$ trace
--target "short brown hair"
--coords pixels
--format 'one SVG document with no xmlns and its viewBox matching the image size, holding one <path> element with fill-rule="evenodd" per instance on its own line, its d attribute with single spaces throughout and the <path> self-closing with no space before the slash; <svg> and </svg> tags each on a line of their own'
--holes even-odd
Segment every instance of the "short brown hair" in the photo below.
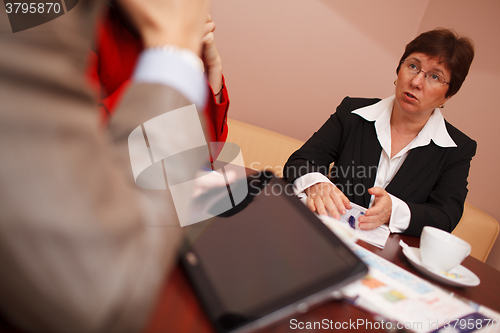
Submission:
<svg viewBox="0 0 500 333">
<path fill-rule="evenodd" d="M 446 68 L 451 71 L 451 78 L 449 84 L 448 90 L 445 96 L 447 98 L 456 94 L 461 87 L 469 71 L 469 69 L 474 57 L 474 48 L 472 40 L 466 37 L 458 36 L 454 30 L 439 28 L 434 30 L 428 31 L 423 33 L 418 36 L 408 44 L 407 44 L 396 71 L 398 74 L 402 63 L 410 54 L 418 52 L 428 56 L 439 58 L 439 62 L 445 63 Z"/>
</svg>

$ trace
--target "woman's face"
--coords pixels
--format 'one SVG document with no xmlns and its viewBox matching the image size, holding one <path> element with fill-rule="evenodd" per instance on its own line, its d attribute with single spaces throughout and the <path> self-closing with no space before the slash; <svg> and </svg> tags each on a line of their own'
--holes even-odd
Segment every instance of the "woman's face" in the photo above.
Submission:
<svg viewBox="0 0 500 333">
<path fill-rule="evenodd" d="M 433 72 L 443 77 L 447 83 L 451 78 L 450 72 L 443 63 L 439 63 L 437 58 L 433 58 L 421 53 L 411 53 L 405 60 L 413 63 L 419 66 L 423 71 L 415 75 L 410 73 L 404 68 L 405 64 L 402 64 L 398 74 L 395 91 L 395 109 L 403 113 L 402 116 L 417 118 L 428 118 L 434 109 L 448 100 L 445 96 L 448 89 L 448 84 L 441 84 L 433 85 L 426 81 L 425 72 Z"/>
</svg>

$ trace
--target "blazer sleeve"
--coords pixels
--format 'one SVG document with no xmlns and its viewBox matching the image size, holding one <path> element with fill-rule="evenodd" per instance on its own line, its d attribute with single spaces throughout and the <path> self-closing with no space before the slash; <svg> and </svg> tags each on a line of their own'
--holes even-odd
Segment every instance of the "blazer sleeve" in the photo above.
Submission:
<svg viewBox="0 0 500 333">
<path fill-rule="evenodd" d="M 374 128 L 371 122 L 366 121 L 361 117 L 352 113 L 352 111 L 378 102 L 380 99 L 355 98 L 345 97 L 336 110 L 319 130 L 313 134 L 311 138 L 298 150 L 291 155 L 286 164 L 284 170 L 284 176 L 288 182 L 292 183 L 299 177 L 311 172 L 320 172 L 327 177 L 332 161 L 340 168 L 350 169 L 354 160 L 360 165 L 371 163 L 373 158 L 377 163 L 380 155 L 380 146 L 376 138 Z M 370 155 L 368 159 L 361 156 L 366 154 Z M 342 178 L 341 182 L 345 182 Z"/>
<path fill-rule="evenodd" d="M 210 85 L 208 85 L 210 91 L 207 104 L 205 108 L 205 116 L 208 122 L 207 126 L 207 130 L 209 133 L 209 137 L 211 141 L 218 142 L 225 142 L 227 138 L 228 131 L 227 120 L 227 114 L 229 107 L 229 98 L 224 76 L 222 77 L 223 87 L 220 93 L 221 98 L 220 103 L 216 101 L 216 92 L 213 91 Z"/>
<path fill-rule="evenodd" d="M 293 153 L 289 158 L 284 167 L 284 177 L 289 183 L 293 183 L 296 179 L 308 173 L 315 172 L 319 172 L 328 177 L 329 167 L 331 163 L 336 161 L 343 141 L 344 123 L 350 110 L 348 97 L 347 96 L 337 108 L 336 113 L 332 114 L 319 130 L 313 134 L 311 138 L 306 141 L 303 146 Z"/>
<path fill-rule="evenodd" d="M 1 315 L 23 331 L 38 332 L 95 332 L 138 332 L 142 330 L 169 269 L 176 262 L 177 248 L 182 232 L 169 191 L 143 190 L 136 186 L 132 174 L 127 142 L 130 132 L 145 121 L 171 110 L 191 104 L 180 94 L 171 88 L 157 84 L 133 84 L 128 91 L 108 130 L 98 127 L 98 113 L 94 93 L 88 88 L 84 75 L 94 20 L 98 13 L 98 1 L 89 0 L 80 3 L 65 15 L 21 33 L 1 30 L 8 26 L 7 15 L 0 16 L 0 154 L 2 158 L 0 169 L 0 268 L 2 275 L 0 306 Z M 194 177 L 193 168 L 185 168 L 186 177 Z M 195 167 L 204 161 L 192 161 Z M 175 136 L 168 144 L 175 144 Z"/>
</svg>

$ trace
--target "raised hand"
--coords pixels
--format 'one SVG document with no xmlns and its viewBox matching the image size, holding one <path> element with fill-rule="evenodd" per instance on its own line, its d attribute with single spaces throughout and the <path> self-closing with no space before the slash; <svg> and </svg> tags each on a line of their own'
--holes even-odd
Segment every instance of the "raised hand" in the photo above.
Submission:
<svg viewBox="0 0 500 333">
<path fill-rule="evenodd" d="M 117 0 L 122 8 L 141 35 L 145 48 L 166 45 L 172 45 L 181 48 L 189 49 L 199 56 L 201 55 L 202 45 L 201 41 L 205 31 L 204 27 L 208 14 L 209 0 L 204 0 Z"/>
</svg>

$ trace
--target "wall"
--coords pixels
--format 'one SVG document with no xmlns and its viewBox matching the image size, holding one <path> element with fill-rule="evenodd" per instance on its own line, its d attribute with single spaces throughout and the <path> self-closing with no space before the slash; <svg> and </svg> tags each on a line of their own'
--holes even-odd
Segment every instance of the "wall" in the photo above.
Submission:
<svg viewBox="0 0 500 333">
<path fill-rule="evenodd" d="M 216 40 L 223 62 L 225 76 L 231 100 L 230 117 L 272 130 L 305 141 L 327 118 L 345 96 L 376 97 L 383 98 L 393 94 L 396 67 L 405 45 L 419 33 L 438 27 L 451 28 L 475 40 L 476 56 L 469 75 L 460 92 L 447 103 L 443 113 L 446 119 L 478 142 L 477 156 L 473 159 L 469 179 L 469 195 L 467 201 L 500 220 L 500 206 L 496 189 L 500 187 L 500 155 L 496 144 L 500 142 L 500 114 L 496 101 L 500 83 L 500 0 L 429 0 L 421 1 L 381 0 L 376 1 L 366 0 L 277 0 L 269 1 L 213 0 L 212 16 L 217 25 Z M 490 256 L 488 263 L 500 270 L 500 242 L 497 243 Z"/>
</svg>

